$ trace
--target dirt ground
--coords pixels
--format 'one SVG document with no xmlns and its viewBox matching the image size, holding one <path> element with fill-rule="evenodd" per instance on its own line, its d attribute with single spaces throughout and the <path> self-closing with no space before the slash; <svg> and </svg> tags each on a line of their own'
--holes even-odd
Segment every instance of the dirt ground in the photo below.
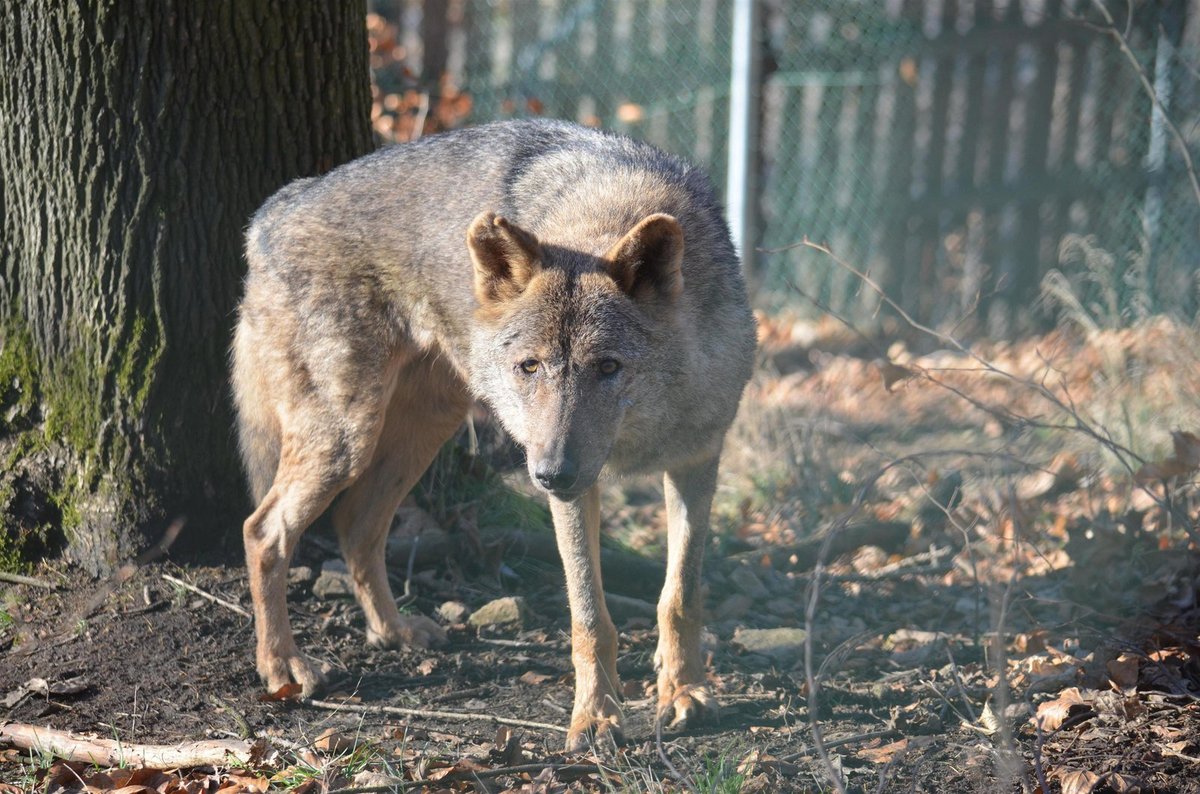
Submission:
<svg viewBox="0 0 1200 794">
<path fill-rule="evenodd" d="M 763 330 L 768 357 L 732 436 L 706 571 L 709 672 L 722 704 L 718 722 L 657 740 L 653 718 L 654 578 L 663 520 L 653 483 L 605 494 L 608 534 L 620 540 L 605 580 L 619 630 L 628 744 L 568 758 L 561 751 L 572 692 L 566 602 L 547 536 L 531 528 L 491 533 L 481 509 L 405 510 L 397 549 L 417 520 L 438 538 L 414 559 L 411 610 L 441 617 L 451 641 L 434 652 L 367 649 L 362 615 L 352 601 L 318 583 L 321 569 L 338 555 L 330 535 L 310 531 L 295 560 L 289 602 L 300 645 L 327 671 L 326 705 L 264 698 L 254 670 L 249 598 L 239 549 L 215 550 L 207 565 L 163 559 L 138 568 L 125 582 L 86 582 L 50 565 L 34 572 L 57 589 L 0 583 L 0 725 L 29 724 L 134 744 L 259 738 L 254 761 L 141 779 L 146 791 L 328 790 L 401 785 L 427 791 L 799 791 L 845 789 L 868 791 L 1200 791 L 1200 609 L 1195 598 L 1198 568 L 1187 531 L 1198 523 L 1187 411 L 1176 411 L 1179 391 L 1198 395 L 1196 367 L 1183 373 L 1162 351 L 1184 349 L 1186 330 L 1160 324 L 1126 337 L 1050 338 L 963 352 L 894 344 L 884 355 L 850 335 L 775 321 Z M 9 748 L 0 759 L 0 778 L 18 790 L 106 790 L 130 785 L 130 772 L 56 764 L 46 754 Z M 1027 383 L 979 370 L 975 357 L 1043 385 L 1047 360 L 1086 427 L 1102 427 L 1116 404 L 1151 422 L 1127 430 L 1143 446 L 1113 450 L 1063 423 L 1062 412 Z M 472 611 L 506 595 L 522 597 L 528 610 L 521 625 L 474 627 L 443 611 L 448 601 Z M 1138 478 L 1120 469 L 1121 449 L 1130 453 Z M 403 591 L 407 572 L 393 565 L 395 590 Z M 829 564 L 814 572 L 823 539 Z M 492 717 L 545 725 L 499 725 Z M 1112 365 L 1123 377 L 1103 380 Z"/>
</svg>

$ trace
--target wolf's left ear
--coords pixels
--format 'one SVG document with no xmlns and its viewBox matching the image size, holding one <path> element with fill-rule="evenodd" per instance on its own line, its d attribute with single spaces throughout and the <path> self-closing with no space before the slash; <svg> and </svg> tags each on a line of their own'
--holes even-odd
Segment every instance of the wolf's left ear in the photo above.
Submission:
<svg viewBox="0 0 1200 794">
<path fill-rule="evenodd" d="M 475 269 L 474 291 L 481 305 L 508 300 L 520 295 L 533 277 L 541 268 L 541 248 L 536 236 L 490 211 L 476 216 L 467 233 L 467 243 Z"/>
<path fill-rule="evenodd" d="M 683 229 L 673 216 L 661 213 L 647 216 L 613 246 L 605 256 L 605 269 L 622 290 L 636 300 L 657 297 L 671 301 L 679 295 L 683 286 L 681 267 L 684 248 Z"/>
</svg>

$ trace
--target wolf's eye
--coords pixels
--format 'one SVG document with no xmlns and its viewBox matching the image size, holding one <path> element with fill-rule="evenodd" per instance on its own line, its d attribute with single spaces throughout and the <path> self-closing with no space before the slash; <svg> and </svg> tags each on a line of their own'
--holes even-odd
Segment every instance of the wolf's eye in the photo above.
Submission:
<svg viewBox="0 0 1200 794">
<path fill-rule="evenodd" d="M 615 374 L 620 368 L 620 362 L 610 358 L 608 359 L 603 359 L 598 366 L 599 371 L 602 375 L 609 376 Z"/>
<path fill-rule="evenodd" d="M 523 361 L 517 366 L 524 374 L 533 374 L 537 372 L 540 362 L 535 359 L 530 358 Z"/>
</svg>

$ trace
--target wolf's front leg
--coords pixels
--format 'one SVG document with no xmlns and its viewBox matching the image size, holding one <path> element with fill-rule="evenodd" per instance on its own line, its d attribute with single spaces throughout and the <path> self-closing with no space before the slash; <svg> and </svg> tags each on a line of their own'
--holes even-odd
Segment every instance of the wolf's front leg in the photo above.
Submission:
<svg viewBox="0 0 1200 794">
<path fill-rule="evenodd" d="M 708 536 L 711 505 L 716 483 L 718 455 L 710 460 L 667 472 L 664 479 L 668 524 L 668 560 L 665 585 L 658 606 L 659 641 L 655 657 L 655 665 L 658 671 L 658 718 L 674 726 L 693 724 L 716 712 L 717 703 L 707 682 L 700 650 L 700 636 L 702 628 L 702 559 Z"/>
<path fill-rule="evenodd" d="M 619 695 L 620 690 L 616 669 L 617 634 L 604 599 L 599 561 L 599 493 L 596 485 L 578 498 L 566 502 L 551 495 L 550 501 L 558 547 L 564 568 L 572 623 L 572 657 L 575 673 L 575 699 L 567 740 L 567 750 L 574 751 L 586 749 L 590 743 L 611 740 L 619 743 L 623 741 Z"/>
</svg>

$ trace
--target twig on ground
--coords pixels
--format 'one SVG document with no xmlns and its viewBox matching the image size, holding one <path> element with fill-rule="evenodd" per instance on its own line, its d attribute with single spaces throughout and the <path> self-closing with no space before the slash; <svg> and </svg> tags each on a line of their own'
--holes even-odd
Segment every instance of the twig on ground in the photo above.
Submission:
<svg viewBox="0 0 1200 794">
<path fill-rule="evenodd" d="M 953 564 L 940 562 L 943 558 L 954 556 L 953 548 L 932 546 L 930 551 L 917 553 L 892 563 L 887 564 L 875 570 L 856 574 L 842 574 L 828 576 L 829 581 L 848 582 L 858 582 L 875 581 L 896 576 L 923 575 L 936 575 L 945 573 L 953 569 Z"/>
<path fill-rule="evenodd" d="M 475 637 L 474 640 L 481 643 L 512 648 L 543 648 L 546 644 L 516 640 L 511 640 L 499 638 Z"/>
<path fill-rule="evenodd" d="M 147 745 L 84 737 L 65 731 L 19 723 L 0 725 L 0 744 L 7 744 L 22 750 L 49 753 L 69 761 L 95 764 L 100 767 L 127 766 L 169 768 L 227 764 L 231 757 L 242 763 L 249 763 L 253 743 L 246 741 L 203 741 L 187 742 L 175 745 Z"/>
<path fill-rule="evenodd" d="M 298 701 L 304 704 L 329 710 L 341 710 L 372 714 L 390 714 L 431 719 L 481 721 L 498 724 L 532 728 L 566 734 L 567 729 L 558 725 L 470 712 L 457 712 L 408 708 L 392 706 L 356 704 L 305 698 Z"/>
<path fill-rule="evenodd" d="M 163 579 L 194 593 L 206 599 L 222 606 L 238 614 L 248 618 L 252 617 L 248 611 L 238 605 L 207 592 L 194 585 L 165 573 L 161 575 Z"/>
<path fill-rule="evenodd" d="M 34 577 L 19 574 L 0 571 L 0 580 L 14 584 L 18 584 L 31 586 L 49 590 L 53 590 L 57 589 L 57 585 L 48 581 Z"/>
<path fill-rule="evenodd" d="M 240 738 L 248 739 L 254 736 L 254 732 L 244 715 L 228 700 L 214 693 L 208 696 L 209 701 L 218 707 L 226 711 L 238 726 Z"/>
</svg>

